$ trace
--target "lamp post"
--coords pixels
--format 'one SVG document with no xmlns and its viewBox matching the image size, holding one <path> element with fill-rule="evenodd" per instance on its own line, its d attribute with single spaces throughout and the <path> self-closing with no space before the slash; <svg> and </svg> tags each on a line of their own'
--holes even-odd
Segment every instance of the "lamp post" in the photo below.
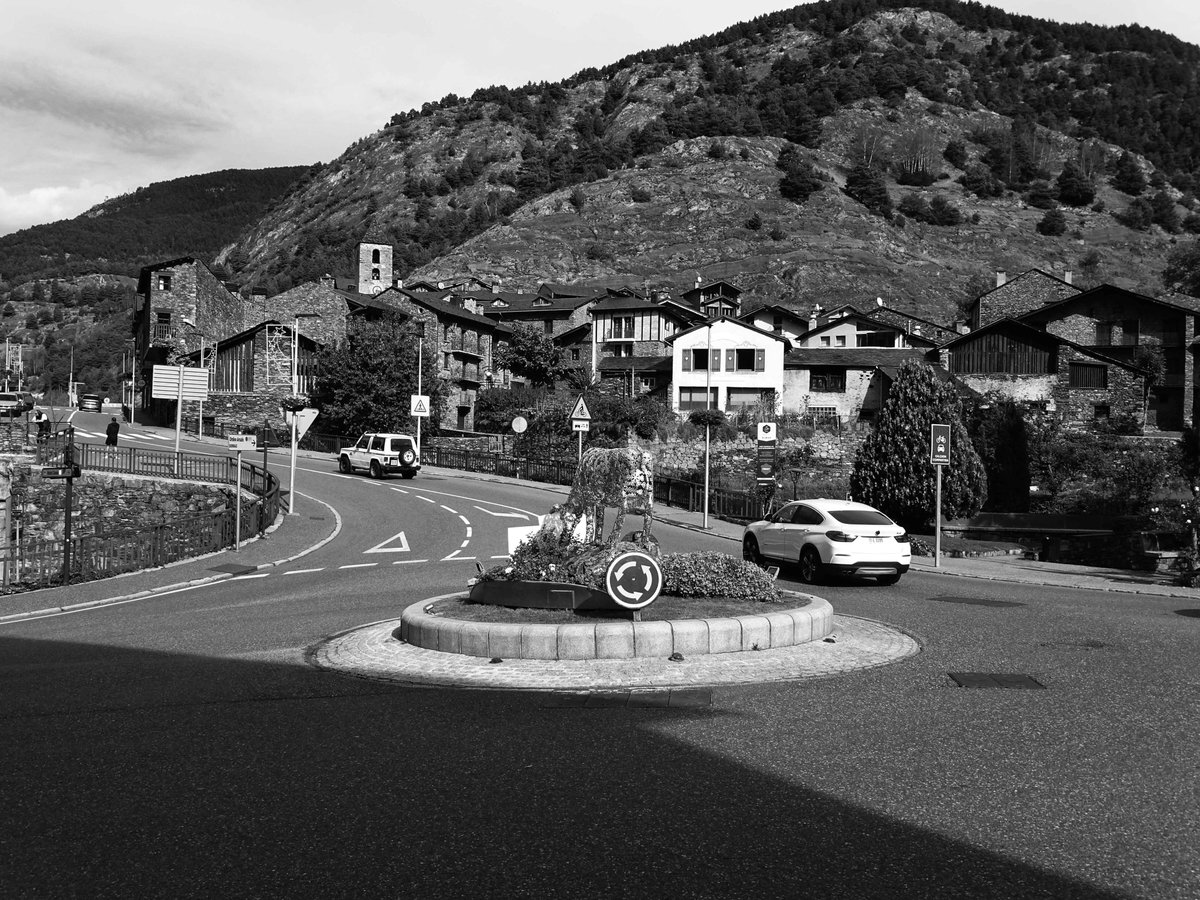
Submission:
<svg viewBox="0 0 1200 900">
<path fill-rule="evenodd" d="M 709 494 L 710 472 L 710 434 L 711 424 L 706 417 L 705 438 L 705 472 L 704 476 L 703 529 L 709 529 Z M 712 341 L 712 324 L 710 319 L 707 329 L 706 387 L 706 411 L 711 409 Z"/>
<path fill-rule="evenodd" d="M 294 315 L 294 323 L 292 331 L 292 354 L 291 379 L 293 396 L 299 396 L 299 381 L 298 360 L 299 346 L 298 335 L 299 319 L 304 318 L 322 318 L 319 313 L 298 313 Z M 294 514 L 295 479 L 297 450 L 297 410 L 292 410 L 291 415 L 291 437 L 290 470 L 287 515 Z"/>
</svg>

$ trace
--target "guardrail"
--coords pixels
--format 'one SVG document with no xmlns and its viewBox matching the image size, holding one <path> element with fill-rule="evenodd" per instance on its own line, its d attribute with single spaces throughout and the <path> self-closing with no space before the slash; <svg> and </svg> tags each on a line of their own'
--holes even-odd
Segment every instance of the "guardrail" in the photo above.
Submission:
<svg viewBox="0 0 1200 900">
<path fill-rule="evenodd" d="M 37 443 L 36 461 L 43 465 L 61 465 L 71 460 L 85 472 L 110 472 L 239 486 L 256 497 L 241 504 L 240 528 L 236 506 L 208 514 L 193 515 L 141 529 L 128 529 L 71 536 L 70 540 L 24 540 L 0 546 L 0 579 L 6 587 L 17 586 L 29 589 L 92 580 L 158 566 L 234 546 L 238 533 L 243 539 L 262 532 L 278 517 L 280 506 L 280 483 L 274 474 L 244 460 L 239 478 L 236 461 L 228 457 L 73 443 L 69 432 L 60 432 Z"/>
</svg>

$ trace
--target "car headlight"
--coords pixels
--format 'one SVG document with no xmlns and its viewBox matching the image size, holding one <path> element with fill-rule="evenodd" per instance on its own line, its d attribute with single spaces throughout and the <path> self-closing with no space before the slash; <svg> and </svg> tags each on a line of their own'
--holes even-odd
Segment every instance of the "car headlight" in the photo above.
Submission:
<svg viewBox="0 0 1200 900">
<path fill-rule="evenodd" d="M 830 530 L 825 533 L 828 538 L 834 541 L 841 542 L 852 542 L 856 540 L 858 536 L 839 530 Z"/>
</svg>

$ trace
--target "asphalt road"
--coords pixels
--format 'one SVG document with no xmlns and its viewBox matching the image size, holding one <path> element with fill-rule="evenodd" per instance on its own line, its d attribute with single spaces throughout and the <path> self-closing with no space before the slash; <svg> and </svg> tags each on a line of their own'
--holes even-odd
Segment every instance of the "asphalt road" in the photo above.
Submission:
<svg viewBox="0 0 1200 900">
<path fill-rule="evenodd" d="M 381 685 L 314 669 L 305 654 L 316 641 L 346 628 L 396 616 L 411 601 L 461 588 L 476 566 L 506 552 L 505 529 L 555 502 L 545 490 L 445 477 L 380 482 L 339 476 L 323 461 L 301 461 L 300 489 L 331 504 L 343 521 L 339 538 L 292 565 L 147 601 L 0 627 L 0 883 L 10 897 L 540 896 L 1099 897 L 1200 897 L 1197 784 L 1200 622 L 1178 600 L 1026 587 L 912 573 L 893 589 L 849 581 L 820 588 L 839 614 L 865 616 L 903 627 L 921 639 L 924 653 L 892 666 L 826 680 L 718 689 L 705 709 L 563 709 L 536 693 L 475 692 Z M 1046 690 L 960 689 L 948 671 L 1032 674 Z M 735 548 L 715 538 L 660 525 L 664 549 Z"/>
</svg>

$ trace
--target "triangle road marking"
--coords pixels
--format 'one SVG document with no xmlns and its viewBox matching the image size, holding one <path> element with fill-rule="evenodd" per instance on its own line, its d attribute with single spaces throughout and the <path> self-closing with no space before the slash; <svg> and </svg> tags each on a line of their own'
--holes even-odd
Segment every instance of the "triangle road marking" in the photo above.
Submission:
<svg viewBox="0 0 1200 900">
<path fill-rule="evenodd" d="M 410 549 L 404 531 L 401 532 L 387 539 L 373 547 L 362 552 L 367 553 L 410 552 Z M 400 546 L 387 546 L 398 540 Z"/>
</svg>

